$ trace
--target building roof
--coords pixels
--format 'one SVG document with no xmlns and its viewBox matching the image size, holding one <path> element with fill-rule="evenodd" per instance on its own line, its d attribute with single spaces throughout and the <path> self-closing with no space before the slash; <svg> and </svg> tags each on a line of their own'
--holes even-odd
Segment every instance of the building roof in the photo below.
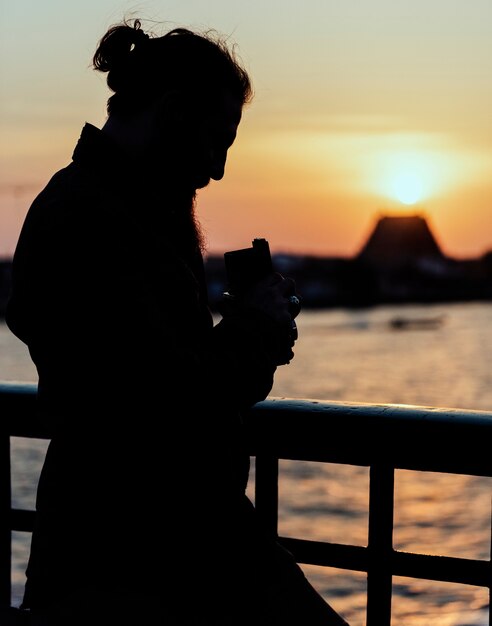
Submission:
<svg viewBox="0 0 492 626">
<path fill-rule="evenodd" d="M 378 267 L 385 266 L 400 267 L 404 265 L 412 264 L 416 261 L 424 259 L 443 259 L 444 256 L 431 230 L 425 217 L 418 215 L 411 216 L 382 216 L 377 222 L 371 234 L 359 253 L 357 257 Z"/>
</svg>

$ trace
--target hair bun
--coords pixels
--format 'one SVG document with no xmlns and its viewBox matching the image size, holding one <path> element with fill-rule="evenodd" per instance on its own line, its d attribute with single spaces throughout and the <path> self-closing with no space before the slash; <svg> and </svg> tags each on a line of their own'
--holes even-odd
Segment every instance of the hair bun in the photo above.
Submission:
<svg viewBox="0 0 492 626">
<path fill-rule="evenodd" d="M 149 36 L 141 29 L 141 22 L 137 18 L 132 25 L 125 23 L 111 27 L 101 39 L 93 58 L 93 67 L 102 72 L 110 72 L 123 66 L 127 63 L 133 50 L 149 40 Z"/>
</svg>

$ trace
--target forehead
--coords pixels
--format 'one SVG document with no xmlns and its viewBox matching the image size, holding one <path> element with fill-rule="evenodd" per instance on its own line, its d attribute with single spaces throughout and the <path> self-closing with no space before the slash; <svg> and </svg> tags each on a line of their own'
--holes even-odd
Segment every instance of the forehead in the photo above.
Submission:
<svg viewBox="0 0 492 626">
<path fill-rule="evenodd" d="M 243 105 L 242 101 L 230 91 L 226 89 L 222 89 L 214 100 L 214 104 L 210 111 L 210 117 L 211 121 L 222 125 L 236 128 L 239 124 L 241 120 Z"/>
</svg>

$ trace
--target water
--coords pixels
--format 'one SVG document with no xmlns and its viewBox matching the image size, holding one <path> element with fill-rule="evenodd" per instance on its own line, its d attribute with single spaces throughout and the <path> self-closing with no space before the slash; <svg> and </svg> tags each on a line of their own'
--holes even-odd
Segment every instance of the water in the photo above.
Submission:
<svg viewBox="0 0 492 626">
<path fill-rule="evenodd" d="M 464 304 L 396 307 L 383 306 L 365 310 L 343 310 L 303 312 L 298 319 L 299 337 L 291 364 L 278 369 L 271 396 L 343 401 L 411 404 L 492 411 L 492 372 L 489 365 L 492 348 L 492 303 L 468 303 Z M 490 559 L 491 509 L 492 479 L 432 473 L 398 471 L 396 477 L 394 547 L 401 550 L 477 559 Z M 367 545 L 368 472 L 366 468 L 329 464 L 285 462 L 281 463 L 280 480 L 279 528 L 281 535 L 351 544 Z M 487 626 L 488 595 L 483 588 L 394 577 L 393 626 Z M 303 565 L 309 578 L 334 607 L 346 617 L 352 626 L 365 626 L 366 578 L 364 574 Z M 45 452 L 45 442 L 26 442 L 14 439 L 14 505 L 32 508 L 37 474 Z M 0 324 L 0 380 L 36 381 L 36 374 L 24 347 Z M 17 532 L 14 538 L 14 603 L 18 604 L 22 590 L 29 537 Z M 441 324 L 395 329 L 390 322 L 397 316 L 412 319 L 442 320 Z"/>
</svg>

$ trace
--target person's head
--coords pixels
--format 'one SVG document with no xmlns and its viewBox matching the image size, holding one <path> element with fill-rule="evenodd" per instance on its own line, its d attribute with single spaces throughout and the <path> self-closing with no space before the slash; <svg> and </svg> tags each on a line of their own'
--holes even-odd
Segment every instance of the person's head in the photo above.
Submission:
<svg viewBox="0 0 492 626">
<path fill-rule="evenodd" d="M 249 76 L 236 57 L 233 47 L 229 47 L 225 39 L 211 32 L 199 33 L 183 28 L 176 28 L 161 36 L 148 35 L 143 31 L 139 19 L 111 27 L 101 39 L 93 58 L 93 65 L 96 70 L 108 73 L 107 84 L 113 92 L 107 103 L 108 120 L 115 119 L 119 128 L 132 127 L 138 122 L 146 156 L 165 178 L 184 183 L 195 190 L 205 186 L 212 178 L 218 180 L 223 176 L 228 149 L 234 140 L 244 105 L 252 101 L 253 91 Z"/>
</svg>

